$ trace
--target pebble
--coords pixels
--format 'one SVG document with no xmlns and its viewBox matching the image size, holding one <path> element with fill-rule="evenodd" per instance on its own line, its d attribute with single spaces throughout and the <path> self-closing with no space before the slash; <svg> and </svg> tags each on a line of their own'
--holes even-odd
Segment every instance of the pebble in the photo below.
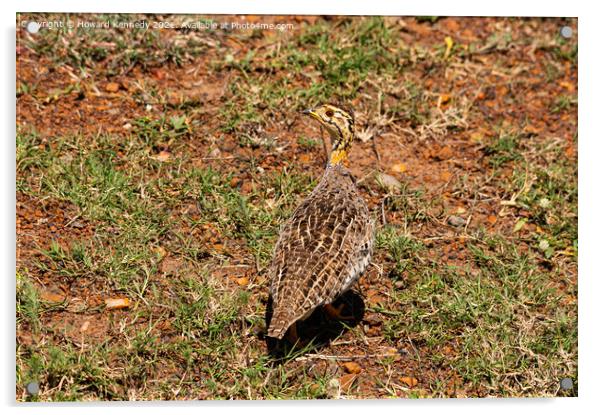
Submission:
<svg viewBox="0 0 602 415">
<path fill-rule="evenodd" d="M 448 217 L 447 222 L 448 224 L 452 226 L 459 227 L 463 226 L 467 223 L 465 219 L 461 217 L 453 215 L 452 215 Z"/>
</svg>

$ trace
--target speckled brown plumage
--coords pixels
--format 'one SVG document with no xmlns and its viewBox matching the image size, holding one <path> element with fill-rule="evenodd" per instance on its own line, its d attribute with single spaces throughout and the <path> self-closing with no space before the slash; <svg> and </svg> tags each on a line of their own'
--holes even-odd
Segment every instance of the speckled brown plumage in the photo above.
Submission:
<svg viewBox="0 0 602 415">
<path fill-rule="evenodd" d="M 349 288 L 361 275 L 369 263 L 372 250 L 374 227 L 366 204 L 358 192 L 352 175 L 344 165 L 330 162 L 321 180 L 311 193 L 297 208 L 290 219 L 283 225 L 275 250 L 269 273 L 271 280 L 271 293 L 273 300 L 273 314 L 267 336 L 282 338 L 290 326 L 297 321 L 307 318 L 316 307 L 331 303 Z"/>
</svg>

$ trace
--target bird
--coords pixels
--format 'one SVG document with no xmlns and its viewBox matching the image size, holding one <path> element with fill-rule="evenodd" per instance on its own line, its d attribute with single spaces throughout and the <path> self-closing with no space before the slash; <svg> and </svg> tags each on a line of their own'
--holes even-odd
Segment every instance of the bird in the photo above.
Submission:
<svg viewBox="0 0 602 415">
<path fill-rule="evenodd" d="M 336 299 L 349 290 L 365 271 L 371 259 L 374 241 L 374 225 L 367 205 L 357 189 L 355 179 L 345 165 L 354 137 L 354 112 L 329 104 L 323 104 L 302 112 L 319 122 L 330 135 L 332 147 L 327 165 L 319 182 L 307 197 L 298 205 L 289 219 L 282 225 L 268 272 L 272 302 L 272 315 L 267 332 L 268 337 L 281 339 L 286 335 L 291 342 L 296 342 L 298 338 L 296 322 L 306 320 L 316 308 L 321 307 L 331 318 L 348 319 L 342 313 L 343 304 L 336 309 L 332 304 Z"/>
</svg>

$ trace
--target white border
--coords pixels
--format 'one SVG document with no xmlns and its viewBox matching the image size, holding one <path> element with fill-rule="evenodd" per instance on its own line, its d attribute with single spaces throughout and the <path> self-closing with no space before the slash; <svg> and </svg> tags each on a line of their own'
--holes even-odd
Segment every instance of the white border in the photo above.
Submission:
<svg viewBox="0 0 602 415">
<path fill-rule="evenodd" d="M 586 413 L 595 405 L 602 382 L 601 363 L 600 308 L 602 289 L 599 258 L 602 247 L 601 208 L 602 178 L 597 167 L 602 164 L 601 138 L 602 124 L 600 114 L 602 108 L 600 31 L 602 15 L 591 2 L 561 1 L 532 2 L 512 0 L 497 2 L 474 2 L 462 0 L 421 2 L 417 1 L 395 3 L 385 0 L 356 1 L 330 0 L 309 0 L 292 4 L 271 0 L 259 2 L 223 0 L 218 2 L 190 3 L 183 0 L 172 0 L 161 2 L 110 0 L 99 2 L 68 1 L 54 2 L 28 0 L 13 4 L 2 4 L 2 57 L 5 63 L 0 66 L 4 95 L 0 101 L 3 126 L 0 192 L 4 197 L 2 206 L 1 248 L 3 276 L 3 315 L 5 341 L 1 342 L 2 354 L 0 370 L 2 402 L 9 412 L 65 414 L 78 413 L 127 413 L 143 411 L 149 414 L 239 412 L 252 413 L 303 413 L 318 411 L 365 413 L 373 407 L 380 411 L 394 413 L 470 413 L 505 414 L 509 412 Z M 14 334 L 15 198 L 14 194 L 15 72 L 14 58 L 15 32 L 15 15 L 16 11 L 63 12 L 111 12 L 257 14 L 351 14 L 495 16 L 579 16 L 579 282 L 579 398 L 557 399 L 455 400 L 322 402 L 234 402 L 102 404 L 25 406 L 14 404 Z"/>
</svg>

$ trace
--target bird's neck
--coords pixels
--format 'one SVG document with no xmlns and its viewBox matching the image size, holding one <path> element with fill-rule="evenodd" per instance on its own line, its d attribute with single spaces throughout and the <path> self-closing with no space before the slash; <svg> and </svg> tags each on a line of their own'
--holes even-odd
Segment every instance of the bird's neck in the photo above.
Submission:
<svg viewBox="0 0 602 415">
<path fill-rule="evenodd" d="M 338 135 L 331 134 L 331 138 L 333 142 L 333 149 L 330 155 L 329 164 L 332 166 L 340 164 L 348 160 L 348 152 L 350 148 L 353 141 L 353 132 L 349 131 L 341 131 L 342 135 Z"/>
<path fill-rule="evenodd" d="M 336 149 L 331 152 L 330 156 L 329 165 L 334 166 L 342 163 L 348 159 L 347 150 L 343 149 Z"/>
</svg>

